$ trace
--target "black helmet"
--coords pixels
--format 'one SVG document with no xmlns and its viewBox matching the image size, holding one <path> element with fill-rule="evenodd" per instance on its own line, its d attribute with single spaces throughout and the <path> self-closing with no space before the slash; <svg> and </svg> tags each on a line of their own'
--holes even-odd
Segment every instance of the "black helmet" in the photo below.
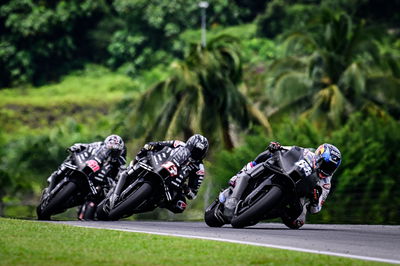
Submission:
<svg viewBox="0 0 400 266">
<path fill-rule="evenodd" d="M 341 162 L 341 154 L 338 148 L 331 144 L 329 144 L 325 143 L 325 144 L 320 145 L 315 152 L 316 156 L 315 164 L 315 168 L 320 178 L 325 178 L 329 176 L 332 176 L 339 166 Z"/>
<path fill-rule="evenodd" d="M 105 151 L 107 155 L 111 156 L 112 159 L 115 159 L 119 157 L 123 152 L 125 146 L 124 142 L 120 136 L 116 135 L 109 135 L 104 141 L 104 145 Z"/>
<path fill-rule="evenodd" d="M 205 156 L 207 152 L 209 145 L 207 138 L 199 134 L 195 134 L 188 139 L 186 143 L 186 147 L 188 148 L 191 153 L 191 157 L 195 160 L 202 160 Z"/>
</svg>

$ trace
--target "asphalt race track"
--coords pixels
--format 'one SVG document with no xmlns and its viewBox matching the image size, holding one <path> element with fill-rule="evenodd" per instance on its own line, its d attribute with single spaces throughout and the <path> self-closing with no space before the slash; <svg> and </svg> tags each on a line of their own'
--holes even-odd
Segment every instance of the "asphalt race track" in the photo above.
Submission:
<svg viewBox="0 0 400 266">
<path fill-rule="evenodd" d="M 193 238 L 198 238 L 278 248 L 339 256 L 400 264 L 400 226 L 368 225 L 323 225 L 307 224 L 299 230 L 291 230 L 286 228 L 283 224 L 273 223 L 261 223 L 257 225 L 243 229 L 235 229 L 229 226 L 225 226 L 221 228 L 211 228 L 202 222 L 169 222 L 147 221 L 116 221 L 112 222 L 88 221 L 58 221 L 54 223 L 60 223 L 77 226 L 98 228 L 127 231 L 132 232 L 139 232 Z"/>
</svg>

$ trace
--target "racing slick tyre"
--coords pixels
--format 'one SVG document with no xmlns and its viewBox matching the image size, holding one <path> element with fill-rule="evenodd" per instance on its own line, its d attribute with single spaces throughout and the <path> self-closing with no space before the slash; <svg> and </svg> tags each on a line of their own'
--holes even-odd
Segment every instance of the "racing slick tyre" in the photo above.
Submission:
<svg viewBox="0 0 400 266">
<path fill-rule="evenodd" d="M 205 223 L 210 227 L 222 227 L 225 223 L 222 217 L 222 213 L 220 209 L 221 204 L 217 201 L 214 201 L 206 210 L 204 216 Z"/>
<path fill-rule="evenodd" d="M 76 189 L 77 189 L 77 185 L 73 182 L 68 182 L 53 196 L 55 197 L 48 199 L 44 198 L 36 209 L 37 213 L 38 220 L 50 220 L 50 216 L 54 214 L 58 211 L 63 209 L 63 204 L 74 194 Z"/>
<path fill-rule="evenodd" d="M 238 214 L 233 217 L 231 221 L 231 225 L 235 228 L 242 228 L 246 226 L 254 225 L 262 219 L 263 215 L 275 207 L 280 201 L 283 193 L 281 189 L 277 186 L 273 186 L 270 190 L 250 207 L 244 211 Z"/>
<path fill-rule="evenodd" d="M 99 220 L 105 220 L 103 221 L 109 220 L 108 215 L 108 214 L 104 209 L 105 200 L 101 202 L 97 207 L 95 215 L 98 221 Z"/>
<path fill-rule="evenodd" d="M 143 183 L 138 189 L 131 193 L 127 198 L 112 209 L 110 211 L 108 217 L 109 220 L 118 220 L 122 218 L 124 216 L 130 215 L 132 214 L 134 209 L 138 206 L 147 198 L 151 195 L 153 189 L 149 183 Z"/>
</svg>

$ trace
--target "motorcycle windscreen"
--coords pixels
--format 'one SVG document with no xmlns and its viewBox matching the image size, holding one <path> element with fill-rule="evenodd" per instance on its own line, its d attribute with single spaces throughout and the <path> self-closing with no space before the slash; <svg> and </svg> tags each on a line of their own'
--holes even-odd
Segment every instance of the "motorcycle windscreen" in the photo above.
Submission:
<svg viewBox="0 0 400 266">
<path fill-rule="evenodd" d="M 300 161 L 302 157 L 303 152 L 302 151 L 299 147 L 293 147 L 293 148 L 286 152 L 282 154 L 280 162 L 281 166 L 283 171 L 289 175 L 294 171 L 296 170 L 296 162 Z"/>
<path fill-rule="evenodd" d="M 311 192 L 315 186 L 318 181 L 318 178 L 313 172 L 310 165 L 305 161 L 303 155 L 303 151 L 298 147 L 293 147 L 292 149 L 282 155 L 281 160 L 281 164 L 283 169 L 293 180 L 296 184 L 296 189 L 298 196 L 305 196 Z"/>
</svg>

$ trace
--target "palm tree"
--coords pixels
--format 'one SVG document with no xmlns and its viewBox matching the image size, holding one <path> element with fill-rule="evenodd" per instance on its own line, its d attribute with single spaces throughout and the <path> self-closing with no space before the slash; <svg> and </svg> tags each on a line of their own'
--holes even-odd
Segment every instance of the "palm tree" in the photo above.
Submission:
<svg viewBox="0 0 400 266">
<path fill-rule="evenodd" d="M 211 40 L 205 48 L 198 44 L 193 44 L 190 49 L 185 61 L 172 64 L 174 74 L 166 80 L 160 82 L 146 92 L 142 96 L 134 105 L 130 113 L 128 124 L 131 128 L 132 134 L 136 136 L 145 136 L 145 140 L 156 139 L 168 139 L 179 136 L 185 138 L 196 132 L 204 133 L 214 144 L 222 141 L 223 146 L 229 149 L 233 148 L 232 131 L 234 123 L 241 128 L 247 128 L 253 123 L 261 125 L 266 131 L 271 132 L 271 128 L 267 119 L 262 113 L 249 102 L 239 88 L 242 77 L 242 66 L 238 39 L 227 35 L 223 35 Z"/>
<path fill-rule="evenodd" d="M 352 112 L 371 104 L 381 106 L 389 99 L 381 95 L 399 95 L 400 79 L 393 74 L 399 65 L 393 64 L 392 71 L 384 70 L 383 66 L 393 59 L 392 55 L 384 62 L 379 46 L 380 35 L 372 29 L 366 27 L 364 22 L 354 24 L 350 16 L 342 12 L 336 13 L 332 11 L 325 10 L 318 19 L 314 20 L 317 25 L 311 24 L 307 32 L 302 33 L 298 32 L 290 34 L 285 41 L 287 49 L 287 57 L 276 61 L 272 64 L 270 73 L 273 78 L 269 85 L 271 98 L 275 99 L 276 107 L 274 115 L 291 110 L 304 115 L 323 125 L 339 125 Z M 393 101 L 392 107 L 398 111 L 400 105 L 398 101 Z M 385 80 L 385 86 L 381 82 Z"/>
</svg>

